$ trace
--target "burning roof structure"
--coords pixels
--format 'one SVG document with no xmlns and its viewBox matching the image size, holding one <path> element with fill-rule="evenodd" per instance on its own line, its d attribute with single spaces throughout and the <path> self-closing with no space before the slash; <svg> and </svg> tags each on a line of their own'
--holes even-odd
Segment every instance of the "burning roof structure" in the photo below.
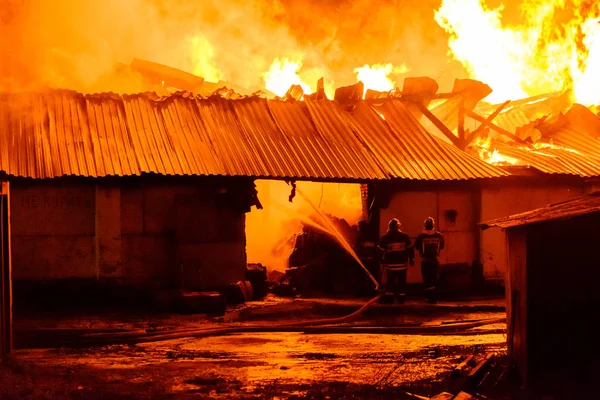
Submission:
<svg viewBox="0 0 600 400">
<path fill-rule="evenodd" d="M 575 175 L 583 177 L 600 177 L 600 118 L 591 109 L 578 104 L 567 106 L 559 97 L 550 98 L 551 105 L 546 101 L 539 104 L 536 112 L 527 117 L 528 107 L 531 111 L 534 106 L 527 104 L 507 112 L 507 117 L 494 125 L 495 131 L 490 129 L 480 135 L 471 143 L 470 150 L 479 154 L 481 158 L 495 165 L 527 166 L 549 174 Z M 516 115 L 517 119 L 510 120 Z"/>
<path fill-rule="evenodd" d="M 534 168 L 544 173 L 590 177 L 600 176 L 600 118 L 594 107 L 587 107 L 573 102 L 571 92 L 555 93 L 494 105 L 482 101 L 491 91 L 485 91 L 485 86 L 477 83 L 466 91 L 454 89 L 457 95 L 441 101 L 432 102 L 427 114 L 419 110 L 413 113 L 427 130 L 446 142 L 451 143 L 493 165 L 508 167 L 512 166 Z"/>
<path fill-rule="evenodd" d="M 241 176 L 282 179 L 350 181 L 392 179 L 461 180 L 507 176 L 506 172 L 482 161 L 430 135 L 409 111 L 403 102 L 392 98 L 382 106 L 380 114 L 362 100 L 347 111 L 337 101 L 306 99 L 302 101 L 273 99 L 268 100 L 257 95 L 242 97 L 235 100 L 215 94 L 207 98 L 183 92 L 161 97 L 151 93 L 131 95 L 101 94 L 86 95 L 68 90 L 48 90 L 34 93 L 7 93 L 0 95 L 0 171 L 12 176 L 38 178 L 69 176 L 97 177 L 138 175 L 148 173 L 164 175 Z"/>
</svg>

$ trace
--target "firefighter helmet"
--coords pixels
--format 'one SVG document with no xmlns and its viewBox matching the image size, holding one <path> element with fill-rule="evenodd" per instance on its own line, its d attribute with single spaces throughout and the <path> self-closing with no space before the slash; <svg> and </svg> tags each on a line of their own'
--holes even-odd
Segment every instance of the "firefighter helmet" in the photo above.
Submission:
<svg viewBox="0 0 600 400">
<path fill-rule="evenodd" d="M 435 226 L 435 222 L 433 218 L 432 217 L 428 217 L 424 222 L 424 228 L 427 230 L 433 230 Z"/>
<path fill-rule="evenodd" d="M 394 218 L 390 220 L 388 226 L 389 230 L 399 230 L 401 225 L 400 221 L 398 219 Z"/>
</svg>

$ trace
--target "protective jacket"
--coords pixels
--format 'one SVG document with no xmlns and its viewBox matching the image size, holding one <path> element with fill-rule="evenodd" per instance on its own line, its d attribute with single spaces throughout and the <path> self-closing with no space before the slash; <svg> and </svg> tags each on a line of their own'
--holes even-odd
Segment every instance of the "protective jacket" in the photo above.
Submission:
<svg viewBox="0 0 600 400">
<path fill-rule="evenodd" d="M 444 237 L 440 232 L 432 230 L 425 230 L 419 235 L 415 241 L 414 246 L 420 254 L 423 261 L 437 261 L 440 253 L 440 251 L 444 249 Z"/>
<path fill-rule="evenodd" d="M 381 237 L 378 247 L 383 251 L 383 263 L 391 270 L 401 270 L 406 269 L 409 260 L 414 260 L 414 251 L 410 237 L 404 232 L 397 230 L 389 230 L 385 235 Z"/>
</svg>

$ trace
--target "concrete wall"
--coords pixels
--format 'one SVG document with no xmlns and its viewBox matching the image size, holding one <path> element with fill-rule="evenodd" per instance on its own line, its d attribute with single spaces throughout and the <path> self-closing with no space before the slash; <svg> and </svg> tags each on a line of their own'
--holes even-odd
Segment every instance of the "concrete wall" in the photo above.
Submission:
<svg viewBox="0 0 600 400">
<path fill-rule="evenodd" d="M 96 276 L 95 239 L 95 213 L 96 195 L 95 186 L 90 184 L 84 185 L 55 187 L 51 185 L 38 185 L 30 186 L 14 184 L 11 187 L 11 212 L 13 271 L 13 279 L 62 279 L 76 277 L 91 278 Z"/>
<path fill-rule="evenodd" d="M 455 190 L 408 190 L 393 193 L 388 206 L 380 211 L 380 235 L 384 234 L 387 229 L 387 223 L 392 218 L 398 218 L 402 224 L 402 230 L 410 235 L 414 240 L 418 234 L 422 232 L 424 220 L 429 216 L 435 219 L 439 230 L 445 235 L 446 248 L 440 255 L 440 264 L 458 264 L 465 263 L 470 265 L 476 258 L 476 242 L 478 233 L 476 225 L 477 221 L 476 210 L 477 193 L 466 190 L 461 191 Z M 417 255 L 416 268 L 409 268 L 408 277 L 408 283 L 418 283 L 422 282 L 419 257 Z M 455 210 L 457 215 L 453 224 L 447 217 L 446 212 L 450 210 Z"/>
<path fill-rule="evenodd" d="M 245 247 L 244 214 L 223 205 L 214 186 L 199 184 L 165 184 L 148 181 L 125 181 L 112 184 L 76 183 L 65 183 L 61 181 L 49 181 L 38 183 L 12 183 L 13 274 L 14 280 L 51 280 L 75 278 L 111 279 L 123 284 L 142 286 L 162 287 L 183 282 L 195 289 L 233 282 L 245 278 Z"/>
<path fill-rule="evenodd" d="M 544 206 L 548 204 L 562 201 L 583 195 L 583 189 L 581 185 L 574 184 L 545 182 L 537 183 L 532 179 L 525 183 L 511 183 L 496 187 L 483 187 L 481 193 L 481 222 L 523 212 Z M 503 280 L 507 263 L 505 233 L 502 229 L 489 229 L 481 232 L 481 260 L 486 280 Z"/>
</svg>

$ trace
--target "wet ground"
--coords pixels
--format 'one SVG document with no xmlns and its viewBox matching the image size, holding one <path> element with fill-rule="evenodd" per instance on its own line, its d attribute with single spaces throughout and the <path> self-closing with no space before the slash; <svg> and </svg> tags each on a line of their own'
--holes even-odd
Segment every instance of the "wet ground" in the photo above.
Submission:
<svg viewBox="0 0 600 400">
<path fill-rule="evenodd" d="M 497 324 L 452 334 L 436 335 L 350 334 L 307 334 L 295 332 L 245 333 L 203 338 L 189 338 L 131 345 L 115 345 L 91 348 L 18 349 L 7 367 L 0 368 L 0 399 L 100 399 L 221 398 L 230 399 L 249 398 L 312 398 L 333 399 L 340 398 L 375 399 L 384 398 L 415 399 L 409 393 L 429 397 L 452 387 L 450 373 L 468 354 L 480 357 L 490 352 L 501 354 L 505 351 L 505 324 Z M 336 315 L 354 311 L 361 302 L 325 301 L 282 301 L 272 298 L 261 304 L 249 304 L 232 311 L 221 320 L 210 320 L 195 316 L 163 316 L 126 318 L 117 314 L 108 319 L 98 316 L 70 319 L 65 316 L 51 320 L 42 316 L 18 321 L 17 326 L 21 329 L 36 327 L 104 328 L 108 327 L 169 329 L 194 326 L 221 326 L 227 322 L 241 325 L 259 322 L 269 323 Z M 401 306 L 378 306 L 369 315 L 353 324 L 386 326 L 420 324 L 437 325 L 458 320 L 469 320 L 503 316 L 501 300 L 496 302 L 444 303 L 431 307 L 418 302 Z"/>
</svg>

